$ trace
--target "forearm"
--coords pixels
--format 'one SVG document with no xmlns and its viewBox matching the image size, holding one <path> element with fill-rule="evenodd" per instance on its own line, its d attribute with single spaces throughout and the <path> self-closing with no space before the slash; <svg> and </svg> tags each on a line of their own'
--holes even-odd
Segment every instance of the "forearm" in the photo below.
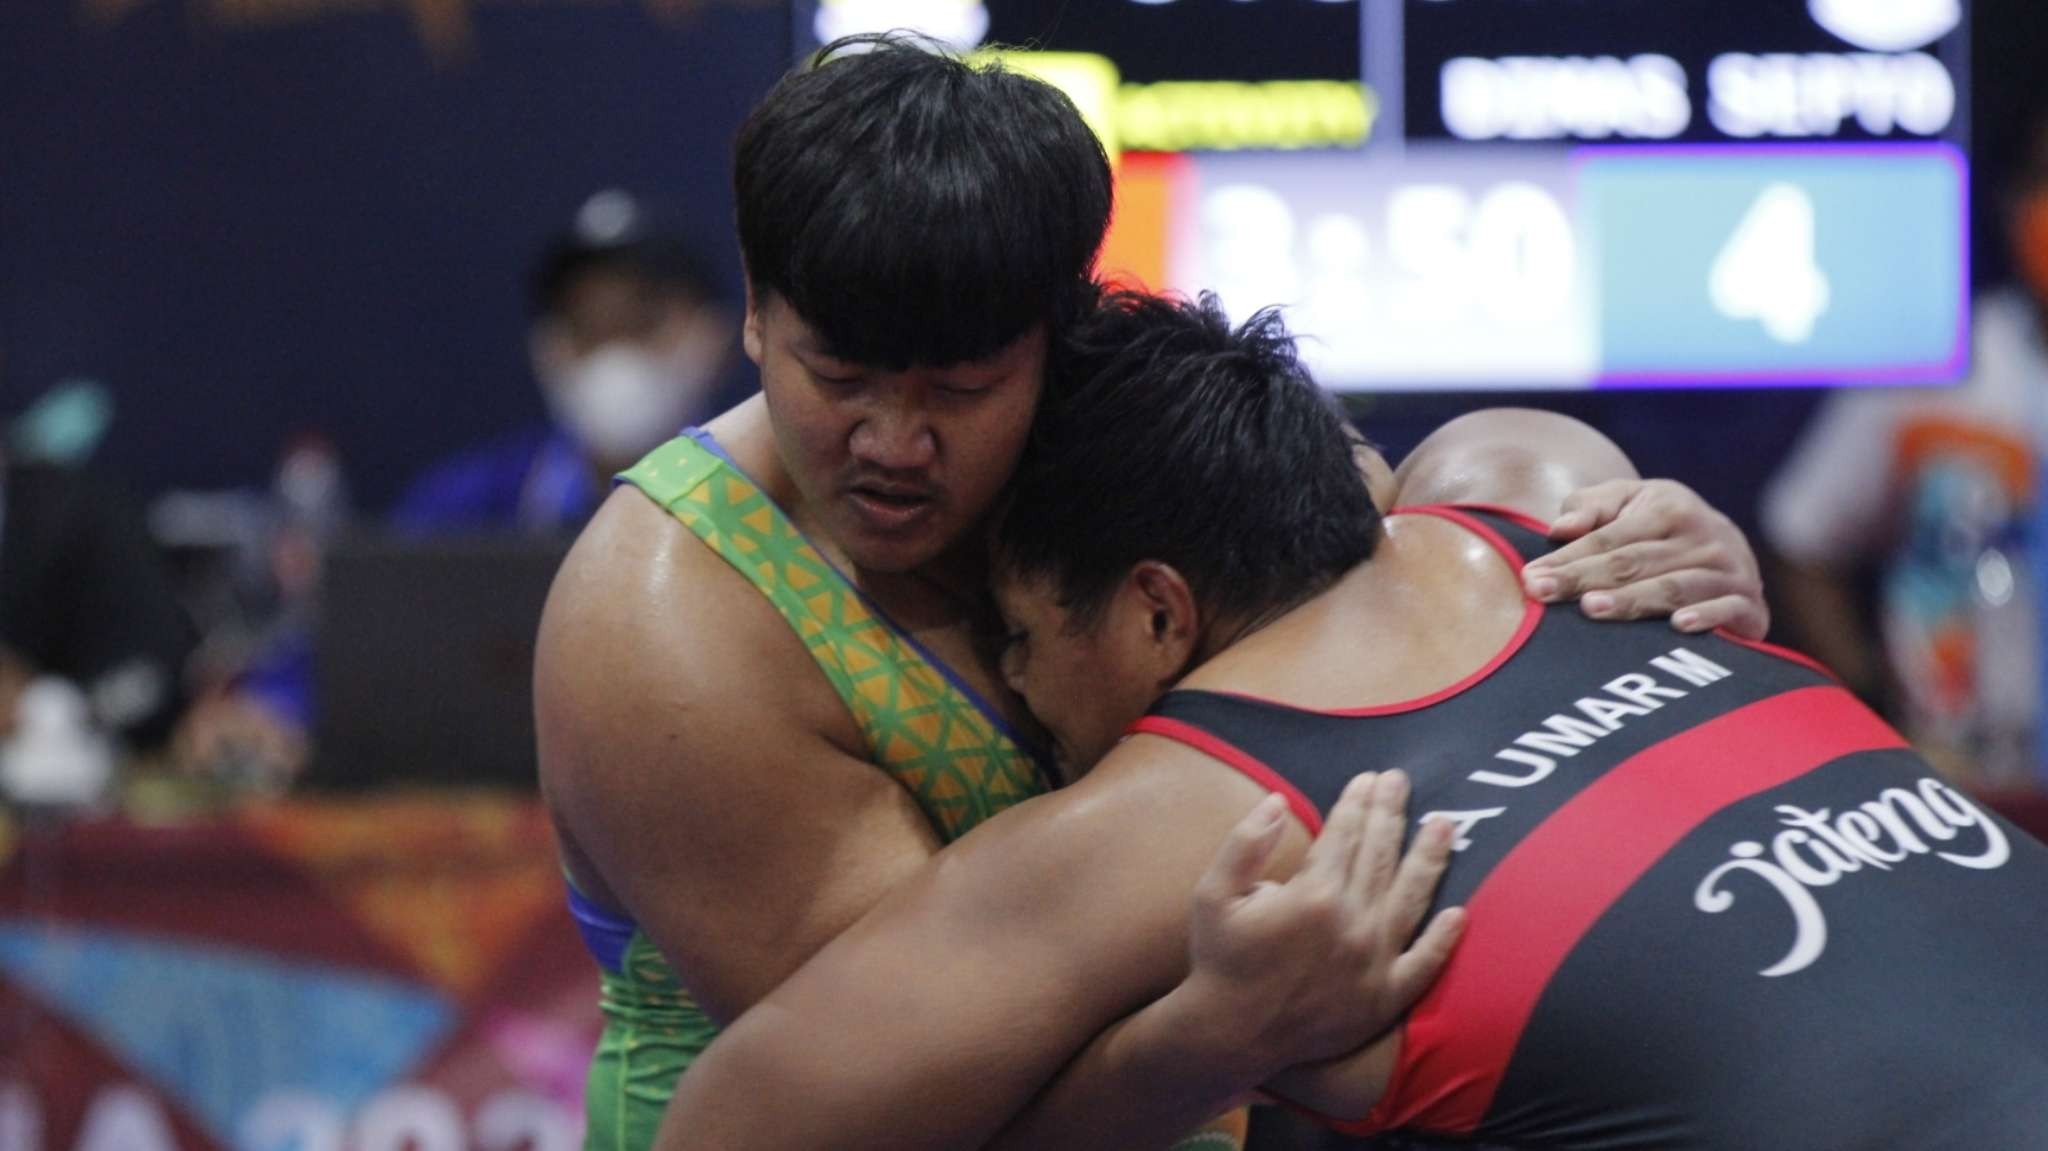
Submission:
<svg viewBox="0 0 2048 1151">
<path fill-rule="evenodd" d="M 1274 1097 L 1320 1115 L 1336 1119 L 1353 1120 L 1365 1117 L 1379 1102 L 1391 1080 L 1400 1051 L 1401 1035 L 1397 1029 L 1349 1055 L 1331 1060 L 1291 1067 L 1264 1083 L 1264 1089 Z"/>
<path fill-rule="evenodd" d="M 1244 1039 L 1219 1026 L 1218 1012 L 1199 1003 L 1199 993 L 1184 985 L 1102 1033 L 989 1144 L 990 1151 L 1039 1149 L 1129 1151 L 1167 1148 L 1234 1107 L 1268 1074 Z"/>
</svg>

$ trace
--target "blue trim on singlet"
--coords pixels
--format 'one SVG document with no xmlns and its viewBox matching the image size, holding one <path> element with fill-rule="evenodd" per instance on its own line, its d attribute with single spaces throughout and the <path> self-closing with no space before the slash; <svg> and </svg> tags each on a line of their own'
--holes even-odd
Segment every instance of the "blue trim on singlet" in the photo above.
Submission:
<svg viewBox="0 0 2048 1151">
<path fill-rule="evenodd" d="M 568 904 L 579 933 L 588 950 L 606 970 L 615 974 L 622 973 L 625 954 L 638 925 L 633 919 L 595 903 L 570 884 Z"/>
<path fill-rule="evenodd" d="M 1028 756 L 1048 783 L 1053 783 L 1058 777 L 1043 752 L 1014 729 L 1007 719 L 945 662 L 927 648 L 862 591 L 852 579 L 836 565 L 824 550 L 818 548 L 771 498 L 769 502 L 791 523 L 792 530 L 823 559 L 867 608 L 976 708 L 992 726 Z M 684 434 L 710 451 L 757 488 L 761 486 L 730 456 L 709 430 L 693 426 L 684 429 Z"/>
<path fill-rule="evenodd" d="M 697 442 L 744 476 L 747 474 L 716 439 L 713 433 L 700 426 L 693 425 L 684 428 L 682 434 Z"/>
</svg>

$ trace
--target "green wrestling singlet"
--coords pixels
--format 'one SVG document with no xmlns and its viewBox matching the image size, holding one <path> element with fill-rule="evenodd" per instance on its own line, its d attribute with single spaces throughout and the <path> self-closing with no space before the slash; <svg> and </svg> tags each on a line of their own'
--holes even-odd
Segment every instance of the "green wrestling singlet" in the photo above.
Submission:
<svg viewBox="0 0 2048 1151">
<path fill-rule="evenodd" d="M 1000 717 L 942 664 L 874 608 L 704 432 L 693 430 L 655 450 L 621 477 L 675 517 L 762 593 L 799 637 L 858 723 L 870 759 L 910 792 L 941 837 L 949 842 L 998 812 L 1047 788 L 1048 776 Z M 585 1151 L 648 1151 L 677 1080 L 717 1034 L 717 1027 L 692 999 L 657 948 L 630 918 L 592 902 L 571 888 L 570 903 L 585 940 L 599 963 L 604 1027 L 587 1082 Z"/>
</svg>

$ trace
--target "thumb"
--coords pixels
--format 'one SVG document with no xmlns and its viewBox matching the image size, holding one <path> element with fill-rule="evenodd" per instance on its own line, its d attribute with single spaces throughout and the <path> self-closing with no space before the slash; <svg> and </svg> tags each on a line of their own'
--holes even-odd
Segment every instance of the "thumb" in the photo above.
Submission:
<svg viewBox="0 0 2048 1151">
<path fill-rule="evenodd" d="M 1632 496 L 1639 484 L 1628 481 L 1608 481 L 1572 491 L 1562 502 L 1558 515 L 1553 519 L 1549 538 L 1556 542 L 1574 539 L 1613 520 Z"/>
<path fill-rule="evenodd" d="M 1196 888 L 1198 902 L 1219 906 L 1247 895 L 1255 889 L 1279 840 L 1286 808 L 1281 795 L 1274 793 L 1267 796 L 1233 828 Z"/>
</svg>

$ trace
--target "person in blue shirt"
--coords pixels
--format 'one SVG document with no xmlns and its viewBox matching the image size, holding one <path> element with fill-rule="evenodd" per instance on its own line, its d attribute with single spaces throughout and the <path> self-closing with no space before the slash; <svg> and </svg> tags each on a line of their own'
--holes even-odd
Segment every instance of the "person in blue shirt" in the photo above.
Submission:
<svg viewBox="0 0 2048 1151">
<path fill-rule="evenodd" d="M 530 357 L 551 416 L 550 423 L 464 452 L 431 468 L 412 485 L 392 513 L 396 529 L 422 534 L 474 531 L 564 532 L 581 526 L 609 489 L 609 479 L 691 422 L 736 401 L 726 384 L 737 328 L 717 289 L 682 240 L 654 229 L 642 207 L 626 193 L 608 189 L 586 201 L 571 228 L 542 252 L 531 271 Z"/>
</svg>

